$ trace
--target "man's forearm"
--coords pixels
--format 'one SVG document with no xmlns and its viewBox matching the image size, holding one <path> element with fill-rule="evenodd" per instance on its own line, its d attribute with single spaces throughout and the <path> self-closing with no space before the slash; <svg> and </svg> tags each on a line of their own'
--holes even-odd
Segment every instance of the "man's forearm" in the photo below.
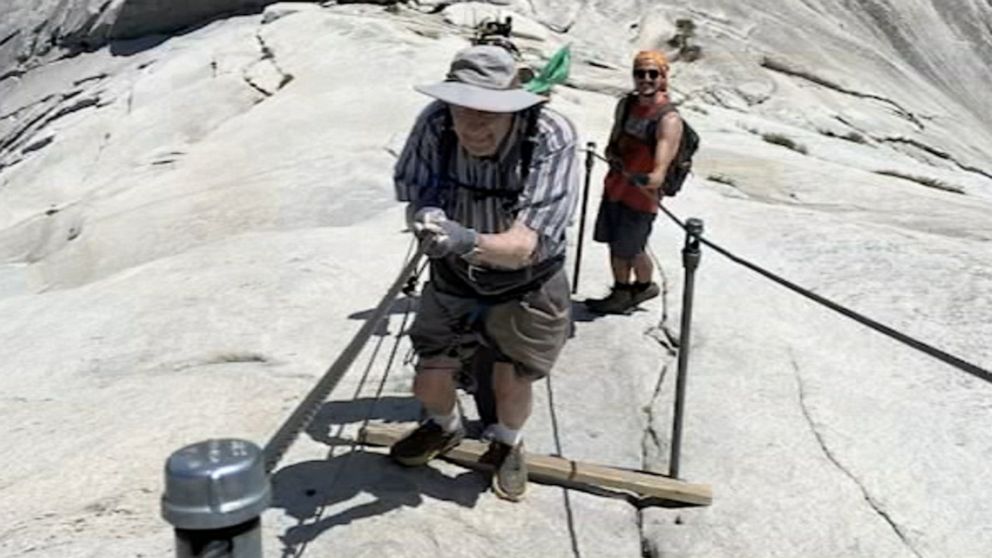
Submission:
<svg viewBox="0 0 992 558">
<path fill-rule="evenodd" d="M 524 225 L 517 223 L 506 232 L 495 234 L 478 234 L 476 249 L 470 259 L 474 263 L 509 269 L 519 269 L 532 264 L 533 255 L 537 247 L 538 239 L 536 233 Z"/>
<path fill-rule="evenodd" d="M 657 158 L 652 173 L 664 177 L 667 173 L 669 167 L 674 159 L 675 153 L 664 153 L 662 156 Z"/>
</svg>

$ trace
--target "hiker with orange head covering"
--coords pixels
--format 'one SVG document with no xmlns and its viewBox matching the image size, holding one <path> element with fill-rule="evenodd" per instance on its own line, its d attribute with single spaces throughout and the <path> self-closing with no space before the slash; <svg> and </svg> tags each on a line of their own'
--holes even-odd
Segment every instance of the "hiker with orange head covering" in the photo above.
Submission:
<svg viewBox="0 0 992 558">
<path fill-rule="evenodd" d="M 606 298 L 586 300 L 587 308 L 598 313 L 626 313 L 638 305 L 659 295 L 661 290 L 653 280 L 653 265 L 645 250 L 658 209 L 667 172 L 678 151 L 684 123 L 668 97 L 668 60 L 662 52 L 650 50 L 640 52 L 635 56 L 632 67 L 634 91 L 624 97 L 617 105 L 612 129 L 606 153 L 612 164 L 604 182 L 604 192 L 595 225 L 594 240 L 609 244 L 614 286 Z"/>
</svg>

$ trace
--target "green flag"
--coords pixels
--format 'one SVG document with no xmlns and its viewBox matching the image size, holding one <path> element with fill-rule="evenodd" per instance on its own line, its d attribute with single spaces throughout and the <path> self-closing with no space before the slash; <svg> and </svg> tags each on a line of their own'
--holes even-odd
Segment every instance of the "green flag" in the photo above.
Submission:
<svg viewBox="0 0 992 558">
<path fill-rule="evenodd" d="M 567 45 L 560 49 L 553 55 L 549 61 L 541 70 L 539 74 L 525 84 L 524 88 L 529 91 L 538 94 L 545 94 L 549 93 L 553 85 L 563 83 L 567 78 L 569 74 L 570 62 L 570 47 Z"/>
</svg>

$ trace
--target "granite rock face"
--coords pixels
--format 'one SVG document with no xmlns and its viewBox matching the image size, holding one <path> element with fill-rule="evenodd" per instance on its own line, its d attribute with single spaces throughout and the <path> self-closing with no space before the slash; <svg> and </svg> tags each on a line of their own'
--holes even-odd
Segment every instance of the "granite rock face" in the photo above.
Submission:
<svg viewBox="0 0 992 558">
<path fill-rule="evenodd" d="M 52 57 L 96 49 L 114 40 L 134 39 L 151 35 L 168 34 L 206 22 L 221 16 L 258 11 L 272 0 L 11 0 L 0 7 L 0 76 L 12 75 Z"/>
<path fill-rule="evenodd" d="M 426 2 L 392 6 L 280 2 L 251 15 L 214 16 L 260 3 L 171 3 L 169 17 L 154 16 L 161 2 L 5 2 L 0 11 L 0 268 L 0 556 L 168 556 L 172 532 L 157 515 L 163 460 L 184 444 L 212 437 L 241 437 L 265 443 L 363 323 L 411 252 L 402 209 L 393 199 L 391 167 L 419 110 L 429 101 L 411 86 L 440 80 L 478 18 L 514 16 L 525 61 L 537 65 L 566 43 L 573 47 L 572 75 L 550 101 L 602 150 L 618 94 L 630 88 L 628 60 L 640 48 L 661 47 L 672 55 L 672 94 L 702 139 L 693 177 L 667 207 L 682 217 L 702 217 L 709 240 L 831 299 L 983 367 L 992 368 L 992 142 L 984 84 L 991 82 L 987 3 L 924 1 L 695 2 L 522 0 L 447 6 Z M 716 500 L 706 509 L 635 508 L 626 501 L 536 484 L 518 506 L 494 498 L 481 475 L 445 463 L 410 471 L 391 464 L 379 451 L 346 443 L 363 421 L 408 422 L 417 419 L 407 332 L 417 299 L 400 297 L 364 352 L 272 476 L 277 497 L 264 518 L 266 555 L 412 556 L 973 557 L 992 555 L 992 428 L 992 386 L 831 313 L 705 249 L 698 273 L 681 472 L 685 479 L 712 485 Z M 584 311 L 583 298 L 600 296 L 611 282 L 606 249 L 589 238 L 605 168 L 594 166 L 573 336 L 550 380 L 535 385 L 535 407 L 525 432 L 529 450 L 633 469 L 668 471 L 682 292 L 681 230 L 660 215 L 649 244 L 665 294 L 631 315 L 597 318 Z M 693 20 L 702 58 L 688 63 L 667 43 L 683 18 Z M 126 23 L 138 36 L 99 47 L 86 37 L 110 38 Z M 577 252 L 577 222 L 569 230 L 569 275 Z"/>
</svg>

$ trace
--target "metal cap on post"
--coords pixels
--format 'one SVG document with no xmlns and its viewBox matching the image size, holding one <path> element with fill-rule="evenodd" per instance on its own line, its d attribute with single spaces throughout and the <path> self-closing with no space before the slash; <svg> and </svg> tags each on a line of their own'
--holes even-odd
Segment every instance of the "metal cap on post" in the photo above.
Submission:
<svg viewBox="0 0 992 558">
<path fill-rule="evenodd" d="M 704 230 L 704 224 L 702 220 L 698 218 L 689 218 L 686 222 L 686 229 L 687 235 L 685 241 L 685 256 L 693 260 L 691 265 L 698 266 L 699 256 L 700 258 L 699 242 Z"/>
<path fill-rule="evenodd" d="M 266 473 L 264 455 L 260 448 L 251 442 L 237 439 L 215 439 L 187 446 L 173 453 L 165 464 L 165 489 L 161 503 L 162 515 L 176 530 L 176 549 L 178 558 L 202 557 L 261 558 L 260 516 L 271 501 L 270 483 Z"/>
</svg>

